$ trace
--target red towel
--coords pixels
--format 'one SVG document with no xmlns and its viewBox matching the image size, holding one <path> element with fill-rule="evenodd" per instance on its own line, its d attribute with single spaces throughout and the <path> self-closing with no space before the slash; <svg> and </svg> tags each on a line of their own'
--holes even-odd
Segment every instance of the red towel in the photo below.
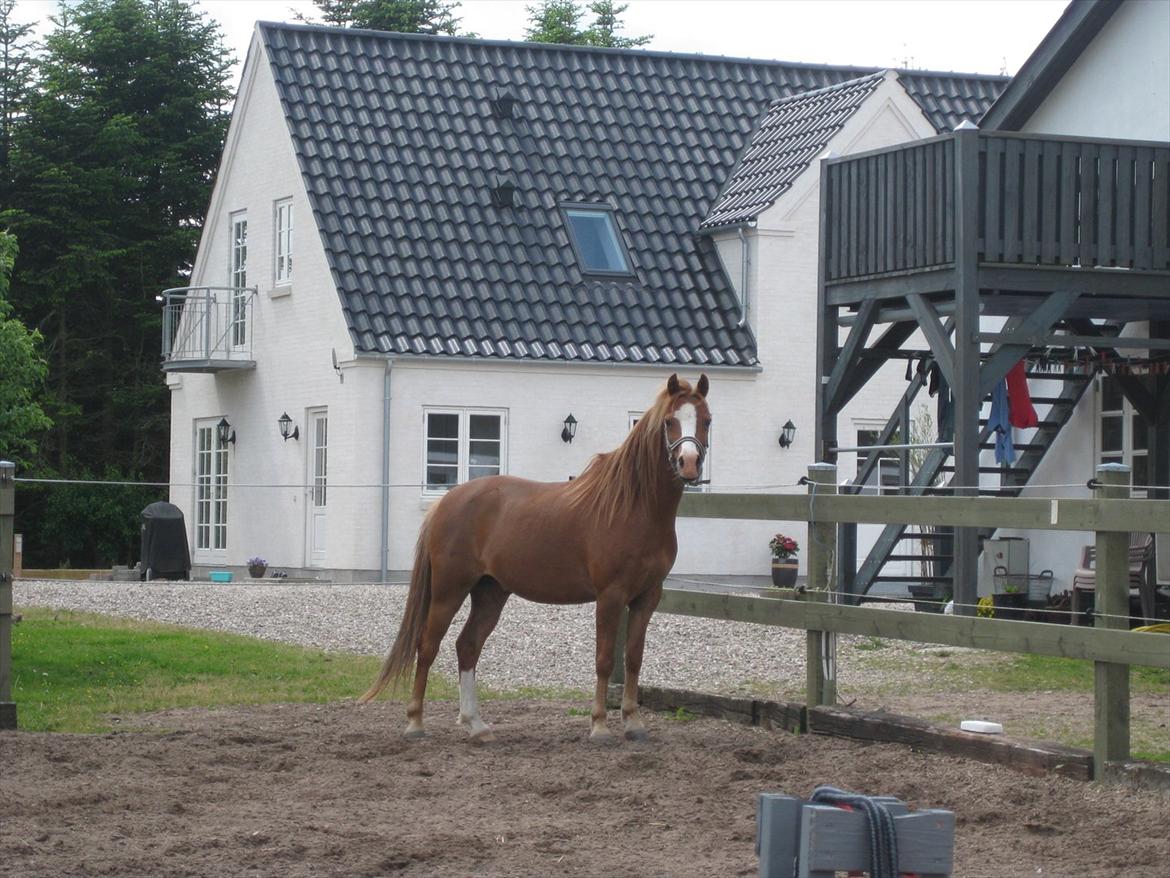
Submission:
<svg viewBox="0 0 1170 878">
<path fill-rule="evenodd" d="M 1031 401 L 1025 374 L 1025 361 L 1021 360 L 1009 371 L 1006 377 L 1009 407 L 1009 423 L 1014 427 L 1021 428 L 1034 427 L 1038 425 L 1038 418 Z"/>
</svg>

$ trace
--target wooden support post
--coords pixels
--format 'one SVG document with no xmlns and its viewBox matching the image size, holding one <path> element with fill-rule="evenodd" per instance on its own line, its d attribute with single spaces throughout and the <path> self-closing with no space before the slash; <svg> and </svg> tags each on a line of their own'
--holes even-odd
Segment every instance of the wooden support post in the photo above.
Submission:
<svg viewBox="0 0 1170 878">
<path fill-rule="evenodd" d="M 954 381 L 951 388 L 954 398 L 954 484 L 958 486 L 955 496 L 977 496 L 979 479 L 980 347 L 977 338 L 980 327 L 979 307 L 980 303 L 978 253 L 979 132 L 972 127 L 954 132 L 955 175 L 954 238 L 956 243 L 955 294 Z M 977 602 L 978 532 L 975 527 L 960 526 L 955 529 L 954 553 L 952 570 L 955 613 L 974 616 Z"/>
<path fill-rule="evenodd" d="M 1130 746 L 1130 677 L 1128 665 L 1097 661 L 1095 665 L 1095 686 L 1094 780 L 1103 780 L 1107 761 L 1128 761 Z M 1129 533 L 1097 531 L 1096 537 L 1095 628 L 1129 629 L 1129 578 L 1128 555 L 1130 537 Z M 1096 500 L 1127 499 L 1130 493 L 1130 468 L 1120 464 L 1104 464 L 1097 468 Z"/>
<path fill-rule="evenodd" d="M 816 514 L 817 498 L 837 494 L 837 468 L 834 464 L 821 463 L 810 465 L 808 471 L 810 509 L 807 548 L 807 569 L 808 599 L 835 603 L 836 581 L 836 524 L 832 522 L 818 522 Z M 806 702 L 808 707 L 836 704 L 836 633 L 810 629 L 806 635 Z"/>
<path fill-rule="evenodd" d="M 12 588 L 13 572 L 15 468 L 13 463 L 0 460 L 0 728 L 16 729 L 16 705 L 12 699 L 11 682 L 12 677 L 11 666 Z"/>
</svg>

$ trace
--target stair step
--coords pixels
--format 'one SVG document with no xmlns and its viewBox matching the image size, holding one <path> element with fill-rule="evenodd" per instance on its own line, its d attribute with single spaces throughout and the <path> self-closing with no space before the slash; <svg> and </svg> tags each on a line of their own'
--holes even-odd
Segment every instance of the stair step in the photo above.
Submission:
<svg viewBox="0 0 1170 878">
<path fill-rule="evenodd" d="M 1030 401 L 1034 404 L 1058 405 L 1065 406 L 1071 406 L 1075 404 L 1076 400 L 1060 397 L 1032 396 Z"/>
<path fill-rule="evenodd" d="M 1050 420 L 1040 420 L 1036 426 L 1032 428 L 1016 428 L 1019 429 L 1057 430 L 1066 422 Z M 979 418 L 979 425 L 982 427 L 987 425 L 989 419 L 983 418 Z"/>
<path fill-rule="evenodd" d="M 1049 447 L 1046 443 L 1013 443 L 1014 449 L 1019 453 L 1031 451 L 1043 451 Z M 994 443 L 983 443 L 979 446 L 981 450 L 992 450 L 996 447 Z"/>
<path fill-rule="evenodd" d="M 887 561 L 928 561 L 932 562 L 953 560 L 953 555 L 923 555 L 901 554 L 893 554 L 887 557 Z"/>
<path fill-rule="evenodd" d="M 920 583 L 950 582 L 951 577 L 947 576 L 879 576 L 873 577 L 873 582 L 887 582 Z"/>
<path fill-rule="evenodd" d="M 1031 469 L 1025 467 L 1005 466 L 981 466 L 978 471 L 982 474 L 1023 474 L 1027 475 L 1031 473 Z M 952 473 L 956 470 L 954 466 L 948 465 L 940 468 L 940 472 Z"/>
<path fill-rule="evenodd" d="M 1084 383 L 1090 380 L 1091 376 L 1079 374 L 1060 372 L 1030 371 L 1025 371 L 1025 377 L 1046 380 L 1059 380 L 1080 383 Z"/>
</svg>

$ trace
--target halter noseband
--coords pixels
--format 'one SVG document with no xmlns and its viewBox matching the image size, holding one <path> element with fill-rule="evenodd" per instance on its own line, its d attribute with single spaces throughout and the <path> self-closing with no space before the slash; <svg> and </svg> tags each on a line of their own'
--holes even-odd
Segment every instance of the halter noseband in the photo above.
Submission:
<svg viewBox="0 0 1170 878">
<path fill-rule="evenodd" d="M 691 443 L 696 447 L 699 456 L 698 463 L 698 469 L 701 476 L 702 467 L 708 448 L 701 440 L 694 436 L 683 436 L 673 442 L 669 440 L 669 427 L 664 423 L 663 431 L 667 460 L 675 477 L 692 485 L 699 484 L 703 481 L 699 478 L 692 480 L 685 479 L 681 474 L 674 452 L 687 442 Z"/>
</svg>

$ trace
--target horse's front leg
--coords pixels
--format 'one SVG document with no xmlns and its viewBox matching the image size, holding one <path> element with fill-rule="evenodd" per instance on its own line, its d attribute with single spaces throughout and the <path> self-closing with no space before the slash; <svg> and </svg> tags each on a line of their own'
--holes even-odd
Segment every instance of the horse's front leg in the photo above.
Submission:
<svg viewBox="0 0 1170 878">
<path fill-rule="evenodd" d="M 645 637 L 649 621 L 661 597 L 661 584 L 640 595 L 630 603 L 625 654 L 625 680 L 623 688 L 622 711 L 625 737 L 630 740 L 646 740 L 647 733 L 638 708 L 638 683 L 645 643 Z"/>
<path fill-rule="evenodd" d="M 615 642 L 623 607 L 623 597 L 616 588 L 599 595 L 596 605 L 596 686 L 591 718 L 590 741 L 604 743 L 612 741 L 614 737 L 608 728 L 606 706 L 608 686 L 613 671 Z"/>
</svg>

